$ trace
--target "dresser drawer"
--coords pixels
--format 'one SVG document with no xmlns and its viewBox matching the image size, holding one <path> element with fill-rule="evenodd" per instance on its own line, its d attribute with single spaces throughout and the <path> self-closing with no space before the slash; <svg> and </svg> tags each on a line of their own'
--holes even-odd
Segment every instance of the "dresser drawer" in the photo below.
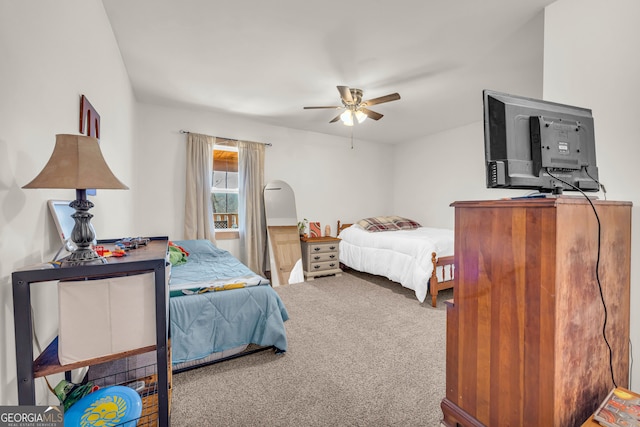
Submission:
<svg viewBox="0 0 640 427">
<path fill-rule="evenodd" d="M 307 245 L 309 255 L 313 256 L 312 255 L 317 253 L 338 252 L 338 242 L 329 242 L 327 243 L 315 243 Z"/>
<path fill-rule="evenodd" d="M 328 261 L 337 261 L 339 257 L 337 252 L 320 252 L 316 253 L 310 253 L 309 256 L 309 260 L 312 264 L 313 263 Z"/>
<path fill-rule="evenodd" d="M 339 268 L 339 262 L 340 261 L 336 260 L 335 261 L 315 262 L 311 263 L 310 266 L 310 272 L 315 272 L 329 270 L 334 270 Z"/>
</svg>

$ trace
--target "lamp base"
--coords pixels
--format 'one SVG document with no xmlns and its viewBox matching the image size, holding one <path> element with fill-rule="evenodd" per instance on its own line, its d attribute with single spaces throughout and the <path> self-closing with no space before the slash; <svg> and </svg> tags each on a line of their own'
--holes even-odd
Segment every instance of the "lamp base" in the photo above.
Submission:
<svg viewBox="0 0 640 427">
<path fill-rule="evenodd" d="M 61 261 L 61 267 L 83 266 L 88 265 L 97 265 L 104 264 L 108 263 L 107 259 L 97 254 L 93 249 L 89 248 L 82 248 L 75 251 L 70 255 Z"/>
<path fill-rule="evenodd" d="M 75 222 L 71 235 L 71 239 L 75 244 L 77 248 L 66 258 L 61 263 L 61 267 L 82 266 L 89 265 L 106 264 L 107 260 L 103 257 L 99 255 L 91 248 L 91 244 L 95 238 L 95 233 L 90 225 L 90 221 L 93 215 L 88 212 L 93 206 L 93 203 L 86 199 L 86 189 L 76 189 L 76 200 L 72 201 L 69 206 L 75 209 L 75 213 L 71 215 Z"/>
</svg>

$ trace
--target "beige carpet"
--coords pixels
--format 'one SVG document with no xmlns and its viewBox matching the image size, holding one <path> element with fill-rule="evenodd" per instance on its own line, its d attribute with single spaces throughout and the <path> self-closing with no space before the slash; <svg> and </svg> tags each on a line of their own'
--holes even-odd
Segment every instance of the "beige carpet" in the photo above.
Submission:
<svg viewBox="0 0 640 427">
<path fill-rule="evenodd" d="M 281 357 L 268 351 L 175 375 L 173 381 L 172 426 L 438 426 L 442 416 L 439 404 L 445 393 L 445 314 L 443 301 L 452 297 L 452 290 L 441 292 L 437 308 L 418 302 L 413 292 L 383 278 L 353 272 L 337 277 L 323 277 L 313 281 L 276 288 L 287 308 L 291 319 L 286 324 L 290 350 Z"/>
</svg>

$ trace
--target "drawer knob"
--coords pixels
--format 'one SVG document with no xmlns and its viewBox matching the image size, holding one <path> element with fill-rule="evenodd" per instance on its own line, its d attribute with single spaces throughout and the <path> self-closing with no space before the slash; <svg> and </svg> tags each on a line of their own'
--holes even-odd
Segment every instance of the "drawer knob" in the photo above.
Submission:
<svg viewBox="0 0 640 427">
<path fill-rule="evenodd" d="M 336 264 L 335 263 L 331 263 L 330 266 L 331 267 L 335 267 Z"/>
<path fill-rule="evenodd" d="M 321 248 L 319 247 L 314 247 L 314 249 L 313 247 L 314 251 L 320 251 Z"/>
<path fill-rule="evenodd" d="M 330 246 L 331 251 L 332 250 L 335 250 L 337 248 L 334 246 Z"/>
<path fill-rule="evenodd" d="M 331 259 L 335 258 L 335 255 L 333 254 L 329 256 Z"/>
<path fill-rule="evenodd" d="M 314 269 L 318 269 L 321 267 L 318 265 L 314 265 Z"/>
<path fill-rule="evenodd" d="M 319 256 L 316 256 L 315 255 L 314 260 L 318 260 L 322 257 Z"/>
</svg>

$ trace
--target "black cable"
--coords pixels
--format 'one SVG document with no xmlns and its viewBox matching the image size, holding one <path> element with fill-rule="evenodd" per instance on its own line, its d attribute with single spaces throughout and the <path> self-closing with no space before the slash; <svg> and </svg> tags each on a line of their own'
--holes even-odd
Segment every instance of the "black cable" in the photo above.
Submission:
<svg viewBox="0 0 640 427">
<path fill-rule="evenodd" d="M 597 253 L 596 266 L 596 279 L 604 312 L 604 319 L 602 332 L 604 340 L 609 350 L 609 362 L 611 377 L 613 385 L 617 388 L 617 384 L 614 377 L 613 360 L 613 351 L 606 334 L 606 328 L 608 317 L 608 312 L 599 275 L 599 269 L 601 249 L 601 223 L 597 211 L 590 198 L 580 189 L 572 184 L 561 179 L 553 175 L 547 167 L 546 170 L 550 177 L 567 185 L 580 192 L 590 204 L 596 217 L 598 228 Z"/>
<path fill-rule="evenodd" d="M 584 170 L 587 176 L 596 183 L 603 192 L 604 198 L 606 201 L 607 199 L 607 192 L 605 186 L 596 179 L 591 176 L 588 172 L 587 168 L 584 168 Z"/>
</svg>

